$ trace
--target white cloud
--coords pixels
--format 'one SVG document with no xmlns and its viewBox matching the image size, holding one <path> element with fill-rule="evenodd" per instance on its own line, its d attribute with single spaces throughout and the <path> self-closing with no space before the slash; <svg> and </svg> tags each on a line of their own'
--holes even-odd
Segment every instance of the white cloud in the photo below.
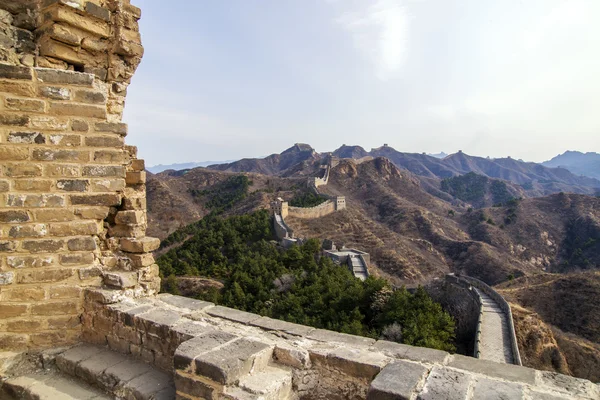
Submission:
<svg viewBox="0 0 600 400">
<path fill-rule="evenodd" d="M 406 59 L 409 48 L 409 39 L 411 15 L 403 0 L 379 0 L 374 4 L 367 6 L 362 2 L 354 3 L 350 10 L 346 10 L 335 21 L 350 32 L 356 47 L 374 66 L 376 76 L 382 80 L 386 80 L 397 77 Z M 341 4 L 341 2 L 335 2 L 332 4 Z"/>
</svg>

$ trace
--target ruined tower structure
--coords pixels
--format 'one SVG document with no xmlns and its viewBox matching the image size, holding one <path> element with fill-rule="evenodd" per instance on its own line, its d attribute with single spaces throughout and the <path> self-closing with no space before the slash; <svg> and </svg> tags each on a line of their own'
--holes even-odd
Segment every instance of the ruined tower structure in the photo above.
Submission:
<svg viewBox="0 0 600 400">
<path fill-rule="evenodd" d="M 143 54 L 138 24 L 142 11 L 125 0 L 0 0 L 0 350 L 14 350 L 72 343 L 80 339 L 83 307 L 83 292 L 86 287 L 110 287 L 132 298 L 154 294 L 159 290 L 158 269 L 150 252 L 158 248 L 159 240 L 146 237 L 146 206 L 144 162 L 136 157 L 136 148 L 125 144 L 127 126 L 121 122 L 127 88 Z"/>
</svg>

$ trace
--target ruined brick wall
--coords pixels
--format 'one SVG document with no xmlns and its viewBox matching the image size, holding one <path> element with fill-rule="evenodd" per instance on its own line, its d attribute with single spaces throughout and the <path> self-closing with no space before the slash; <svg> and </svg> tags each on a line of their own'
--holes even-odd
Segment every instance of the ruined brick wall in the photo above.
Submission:
<svg viewBox="0 0 600 400">
<path fill-rule="evenodd" d="M 144 162 L 136 158 L 136 147 L 124 145 L 128 127 L 121 122 L 127 88 L 142 56 L 143 50 L 137 22 L 142 13 L 127 0 L 0 0 L 0 350 L 61 345 L 78 340 L 81 330 L 82 288 L 103 286 L 118 289 L 131 297 L 155 294 L 159 288 L 158 269 L 150 252 L 158 246 L 158 240 L 145 237 L 146 211 Z"/>
</svg>

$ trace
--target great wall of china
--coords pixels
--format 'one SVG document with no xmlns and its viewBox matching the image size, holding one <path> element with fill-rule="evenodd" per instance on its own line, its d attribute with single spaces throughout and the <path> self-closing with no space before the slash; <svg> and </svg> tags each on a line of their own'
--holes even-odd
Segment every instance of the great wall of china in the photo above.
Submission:
<svg viewBox="0 0 600 400">
<path fill-rule="evenodd" d="M 142 11 L 125 0 L 0 0 L 0 399 L 106 399 L 119 398 L 143 400 L 252 399 L 478 399 L 482 398 L 533 399 L 600 399 L 599 387 L 588 381 L 544 371 L 301 326 L 182 297 L 157 294 L 160 284 L 152 253 L 159 241 L 145 236 L 146 217 L 144 162 L 136 158 L 136 149 L 125 144 L 127 128 L 121 121 L 127 87 L 143 54 L 138 26 Z"/>
</svg>

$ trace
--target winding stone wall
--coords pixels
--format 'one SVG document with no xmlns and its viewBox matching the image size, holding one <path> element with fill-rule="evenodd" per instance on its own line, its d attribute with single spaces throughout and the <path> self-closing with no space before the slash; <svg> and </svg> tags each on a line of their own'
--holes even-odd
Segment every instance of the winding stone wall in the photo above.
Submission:
<svg viewBox="0 0 600 400">
<path fill-rule="evenodd" d="M 77 0 L 3 1 L 0 6 L 0 350 L 55 346 L 80 340 L 84 288 L 105 286 L 118 289 L 132 297 L 154 294 L 159 288 L 158 269 L 150 252 L 157 248 L 159 240 L 145 237 L 146 223 L 145 173 L 143 160 L 137 159 L 136 148 L 125 144 L 127 126 L 121 122 L 127 87 L 141 59 L 142 50 L 137 21 L 142 12 L 124 0 Z"/>
</svg>

